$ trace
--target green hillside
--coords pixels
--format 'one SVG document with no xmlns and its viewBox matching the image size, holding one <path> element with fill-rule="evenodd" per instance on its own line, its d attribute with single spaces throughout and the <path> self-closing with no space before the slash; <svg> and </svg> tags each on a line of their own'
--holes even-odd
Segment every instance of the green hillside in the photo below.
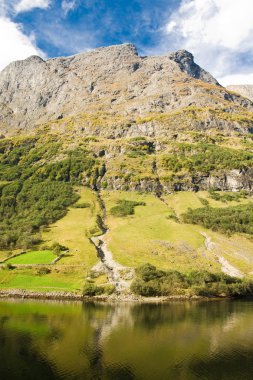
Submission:
<svg viewBox="0 0 253 380">
<path fill-rule="evenodd" d="M 136 276 L 132 271 L 148 263 L 165 272 L 175 271 L 189 277 L 194 271 L 235 276 L 242 282 L 253 277 L 253 259 L 251 175 L 253 155 L 251 134 L 234 133 L 231 137 L 216 131 L 210 133 L 186 131 L 175 139 L 142 137 L 111 139 L 97 136 L 76 138 L 71 126 L 68 133 L 61 135 L 56 132 L 39 129 L 36 135 L 10 137 L 0 140 L 0 258 L 2 262 L 0 273 L 0 289 L 25 289 L 41 291 L 59 290 L 90 294 L 129 292 Z M 234 290 L 227 290 L 225 280 L 217 277 L 215 282 L 224 284 L 217 287 L 216 295 L 233 294 Z M 187 295 L 199 293 L 190 282 L 185 280 L 183 290 L 173 292 Z M 155 288 L 154 295 L 169 294 L 164 282 Z M 112 257 L 103 264 L 98 256 L 101 247 Z M 114 280 L 110 270 L 110 259 L 115 267 Z M 18 252 L 23 254 L 13 258 Z M 248 292 L 238 289 L 238 293 Z"/>
</svg>

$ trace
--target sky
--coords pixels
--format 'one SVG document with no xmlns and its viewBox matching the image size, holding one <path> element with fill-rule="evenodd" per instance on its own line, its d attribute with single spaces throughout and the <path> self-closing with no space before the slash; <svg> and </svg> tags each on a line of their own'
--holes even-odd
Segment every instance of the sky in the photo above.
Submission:
<svg viewBox="0 0 253 380">
<path fill-rule="evenodd" d="M 45 59 L 58 56 L 65 56 L 93 49 L 97 47 L 130 42 L 136 45 L 140 55 L 160 55 L 180 49 L 185 49 L 193 53 L 195 61 L 217 78 L 222 85 L 235 84 L 253 84 L 253 0 L 0 0 L 0 70 L 12 61 L 26 58 L 31 55 L 39 55 Z"/>
</svg>

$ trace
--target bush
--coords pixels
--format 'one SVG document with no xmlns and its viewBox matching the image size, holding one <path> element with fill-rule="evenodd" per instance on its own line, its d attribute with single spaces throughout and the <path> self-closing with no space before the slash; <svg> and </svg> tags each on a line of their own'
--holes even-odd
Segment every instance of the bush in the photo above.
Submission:
<svg viewBox="0 0 253 380">
<path fill-rule="evenodd" d="M 5 270 L 11 270 L 15 269 L 15 265 L 14 267 L 13 265 L 9 263 L 6 263 L 2 265 L 2 269 Z"/>
<path fill-rule="evenodd" d="M 148 263 L 137 268 L 136 273 L 144 282 L 146 282 L 163 277 L 165 274 L 165 272 L 157 270 L 155 266 Z"/>
<path fill-rule="evenodd" d="M 93 296 L 100 295 L 104 293 L 104 288 L 100 286 L 96 286 L 95 284 L 89 283 L 85 285 L 83 291 L 83 295 L 88 296 Z"/>
<path fill-rule="evenodd" d="M 239 169 L 253 166 L 253 153 L 241 150 L 223 147 L 218 145 L 202 143 L 195 144 L 185 143 L 179 143 L 174 145 L 172 152 L 163 156 L 162 164 L 166 169 L 175 173 L 176 172 L 186 171 L 190 173 L 209 173 L 213 171 L 218 171 L 224 169 L 230 170 L 233 169 Z"/>
<path fill-rule="evenodd" d="M 238 232 L 241 233 L 253 234 L 253 204 L 252 203 L 244 205 L 222 208 L 218 208 L 206 207 L 194 209 L 189 209 L 186 213 L 182 215 L 183 220 L 185 223 L 198 224 L 203 226 L 206 228 L 225 233 L 229 234 Z"/>
<path fill-rule="evenodd" d="M 168 271 L 163 271 L 159 270 L 154 266 L 150 264 L 145 264 L 136 269 L 136 277 L 131 285 L 131 289 L 134 293 L 145 297 L 189 294 L 208 297 L 222 297 L 226 296 L 230 297 L 247 296 L 253 295 L 253 282 L 232 277 L 222 273 L 211 273 L 207 271 L 193 271 L 186 275 L 174 270 Z"/>
<path fill-rule="evenodd" d="M 18 182 L 6 185 L 0 197 L 0 248 L 6 249 L 19 248 L 28 248 L 40 243 L 40 227 L 45 226 L 56 221 L 66 214 L 68 206 L 77 200 L 78 196 L 74 192 L 70 184 L 48 181 L 42 182 L 38 182 L 31 180 L 27 180 L 22 183 Z"/>
<path fill-rule="evenodd" d="M 247 198 L 247 192 L 243 191 L 242 191 L 235 193 L 230 193 L 220 194 L 220 193 L 213 190 L 210 190 L 209 192 L 210 198 L 215 199 L 213 200 L 224 202 L 239 201 L 243 198 Z"/>
<path fill-rule="evenodd" d="M 75 204 L 71 207 L 78 208 L 89 208 L 90 206 L 90 204 L 88 203 L 84 203 L 86 202 L 82 203 Z"/>
<path fill-rule="evenodd" d="M 51 270 L 49 268 L 45 267 L 42 267 L 38 269 L 37 274 L 41 275 L 45 275 L 51 273 Z"/>
<path fill-rule="evenodd" d="M 53 251 L 54 254 L 58 256 L 62 254 L 61 253 L 68 250 L 69 249 L 65 246 L 58 244 L 60 243 L 54 242 L 49 249 Z"/>
<path fill-rule="evenodd" d="M 139 278 L 138 278 L 132 282 L 131 287 L 131 291 L 136 294 L 146 297 L 158 296 L 162 295 L 161 292 L 160 285 L 158 282 L 152 281 L 146 282 Z"/>
<path fill-rule="evenodd" d="M 40 242 L 40 229 L 63 217 L 67 211 L 67 207 L 78 200 L 78 195 L 74 193 L 73 184 L 82 184 L 85 177 L 87 183 L 91 180 L 94 173 L 95 160 L 91 153 L 80 147 L 63 152 L 62 145 L 57 138 L 37 135 L 37 137 L 6 139 L 0 140 L 0 176 L 2 181 L 12 181 L 12 183 L 0 184 L 0 249 L 25 248 L 32 247 Z M 64 153 L 63 159 L 61 159 L 61 153 Z M 76 207 L 85 207 L 81 205 Z"/>
<path fill-rule="evenodd" d="M 150 264 L 145 264 L 136 269 L 136 273 L 137 277 L 133 282 L 131 286 L 131 290 L 135 293 L 144 296 L 157 296 L 175 294 L 181 293 L 180 289 L 184 289 L 186 286 L 186 279 L 184 275 L 177 271 L 170 271 L 166 272 L 158 269 L 154 266 Z"/>
<path fill-rule="evenodd" d="M 199 198 L 199 200 L 203 206 L 209 206 L 209 203 L 207 199 L 203 198 Z"/>
<path fill-rule="evenodd" d="M 117 206 L 113 207 L 110 211 L 111 215 L 119 217 L 122 217 L 135 214 L 134 213 L 136 205 L 137 206 L 145 206 L 145 202 L 139 202 L 124 200 L 118 200 L 117 202 Z"/>
<path fill-rule="evenodd" d="M 115 291 L 115 286 L 111 284 L 109 284 L 105 286 L 104 285 L 103 290 L 105 294 L 110 295 L 114 293 Z"/>
</svg>

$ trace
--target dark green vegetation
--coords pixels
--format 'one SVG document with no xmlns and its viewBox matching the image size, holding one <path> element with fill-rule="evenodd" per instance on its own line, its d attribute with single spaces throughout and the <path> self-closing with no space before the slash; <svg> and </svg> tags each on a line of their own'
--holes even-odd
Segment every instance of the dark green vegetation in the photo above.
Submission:
<svg viewBox="0 0 253 380">
<path fill-rule="evenodd" d="M 36 138 L 29 138 L 25 139 L 9 140 L 8 139 L 0 141 L 0 176 L 2 183 L 0 187 L 0 249 L 27 248 L 40 243 L 40 228 L 54 222 L 62 217 L 66 214 L 68 206 L 75 202 L 78 198 L 73 189 L 73 184 L 79 184 L 84 174 L 91 177 L 91 181 L 94 185 L 95 177 L 93 171 L 94 161 L 85 149 L 79 148 L 64 152 L 63 160 L 58 160 L 57 157 L 62 149 L 60 142 L 51 140 L 43 142 Z M 85 203 L 76 207 L 89 207 Z"/>
<path fill-rule="evenodd" d="M 253 282 L 231 277 L 220 273 L 216 274 L 205 271 L 193 271 L 187 274 L 184 274 L 177 271 L 165 271 L 159 270 L 154 266 L 150 264 L 145 264 L 136 269 L 137 276 L 131 286 L 132 291 L 137 294 L 148 297 L 149 296 L 191 295 L 204 296 L 224 296 L 228 296 L 232 297 L 239 296 L 253 296 Z"/>
<path fill-rule="evenodd" d="M 241 169 L 253 166 L 253 153 L 235 149 L 228 148 L 213 144 L 199 143 L 195 144 L 183 143 L 175 144 L 171 151 L 171 154 L 163 156 L 163 164 L 166 169 L 175 172 L 179 172 L 183 170 L 187 170 L 191 173 L 209 173 L 215 170 L 226 169 Z"/>
<path fill-rule="evenodd" d="M 78 203 L 72 206 L 75 208 L 87 208 L 91 206 L 89 205 L 91 204 L 87 203 L 83 202 L 85 203 Z"/>
<path fill-rule="evenodd" d="M 138 206 L 145 206 L 145 204 L 144 202 L 140 202 L 125 200 L 118 200 L 117 202 L 117 206 L 113 207 L 110 211 L 111 215 L 115 216 L 122 217 L 135 214 L 134 213 L 135 207 Z"/>
<path fill-rule="evenodd" d="M 0 247 L 5 249 L 17 247 L 22 248 L 26 248 L 39 242 L 40 240 L 40 227 L 45 226 L 59 219 L 65 215 L 67 207 L 72 203 L 77 200 L 77 196 L 70 185 L 66 183 L 61 183 L 54 181 L 40 181 L 38 182 L 30 180 L 20 181 L 17 180 L 4 186 L 1 190 L 0 225 Z"/>
<path fill-rule="evenodd" d="M 215 231 L 220 231 L 220 232 L 229 234 L 238 232 L 242 233 L 253 234 L 253 204 L 251 203 L 246 205 L 231 206 L 224 208 L 213 208 L 208 206 L 206 207 L 194 209 L 189 209 L 186 213 L 182 215 L 183 220 L 185 223 L 198 224 Z"/>
<path fill-rule="evenodd" d="M 210 194 L 210 198 L 215 200 L 218 201 L 225 202 L 223 203 L 234 201 L 239 201 L 244 198 L 247 198 L 247 192 L 243 191 L 241 191 L 237 193 L 230 193 L 224 194 L 222 195 L 217 192 L 213 190 L 210 190 L 209 193 Z"/>
<path fill-rule="evenodd" d="M 92 283 L 87 283 L 84 287 L 83 291 L 83 295 L 86 296 L 94 296 L 101 295 L 103 294 L 108 295 L 112 294 L 115 290 L 114 286 L 110 284 L 102 286 L 99 286 Z"/>
<path fill-rule="evenodd" d="M 24 180 L 31 178 L 38 181 L 50 180 L 53 181 L 61 181 L 75 183 L 79 183 L 84 172 L 88 175 L 92 175 L 92 169 L 94 164 L 94 160 L 88 152 L 83 148 L 77 148 L 73 150 L 64 150 L 60 141 L 54 141 L 54 137 L 50 141 L 33 137 L 34 138 L 24 138 L 12 141 L 8 139 L 0 141 L 0 176 L 1 180 L 11 181 L 19 179 Z M 57 159 L 60 152 L 62 156 L 61 159 Z"/>
</svg>

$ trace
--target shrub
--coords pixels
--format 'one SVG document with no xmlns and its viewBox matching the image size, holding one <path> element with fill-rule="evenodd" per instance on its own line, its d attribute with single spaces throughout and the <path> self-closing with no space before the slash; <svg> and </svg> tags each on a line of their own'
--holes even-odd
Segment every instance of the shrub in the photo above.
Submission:
<svg viewBox="0 0 253 380">
<path fill-rule="evenodd" d="M 137 206 L 145 206 L 145 202 L 139 202 L 124 200 L 118 200 L 117 202 L 117 206 L 113 207 L 110 211 L 111 215 L 119 217 L 122 217 L 135 214 L 134 213 L 136 205 Z"/>
<path fill-rule="evenodd" d="M 174 145 L 172 152 L 163 156 L 162 164 L 166 169 L 174 172 L 187 171 L 190 173 L 209 173 L 213 171 L 217 171 L 223 169 L 240 169 L 246 167 L 252 167 L 253 163 L 253 153 L 230 148 L 222 147 L 218 145 L 202 143 L 195 144 L 185 143 L 179 143 Z"/>
<path fill-rule="evenodd" d="M 60 243 L 54 242 L 49 249 L 53 251 L 54 254 L 58 256 L 63 252 L 68 250 L 69 249 L 65 246 L 58 244 Z"/>
<path fill-rule="evenodd" d="M 136 277 L 130 286 L 133 293 L 146 297 L 151 296 L 162 296 L 188 294 L 210 297 L 218 297 L 231 296 L 233 297 L 253 295 L 253 282 L 232 277 L 222 273 L 211 273 L 207 271 L 192 271 L 187 275 L 174 270 L 168 271 L 163 271 L 159 270 L 154 266 L 150 264 L 145 264 L 136 269 Z"/>
<path fill-rule="evenodd" d="M 153 281 L 147 282 L 146 282 L 139 278 L 138 278 L 132 282 L 131 287 L 131 291 L 136 294 L 146 297 L 156 296 L 160 296 L 161 295 L 161 291 L 159 285 L 159 283 Z"/>
<path fill-rule="evenodd" d="M 218 208 L 206 207 L 194 209 L 189 209 L 186 213 L 182 215 L 183 221 L 186 223 L 197 224 L 202 225 L 206 228 L 211 229 L 215 231 L 219 231 L 228 234 L 238 232 L 242 233 L 253 234 L 253 204 L 252 203 L 244 205 L 222 208 Z"/>
<path fill-rule="evenodd" d="M 28 248 L 40 243 L 40 227 L 45 226 L 61 218 L 66 214 L 68 206 L 77 200 L 78 196 L 74 192 L 70 184 L 47 181 L 43 182 L 37 182 L 34 180 L 26 180 L 21 184 L 20 182 L 9 184 L 4 187 L 5 191 L 0 195 L 0 248 L 7 249 L 11 249 L 15 247 L 20 248 Z"/>
<path fill-rule="evenodd" d="M 13 265 L 9 263 L 6 263 L 2 265 L 2 269 L 7 270 L 11 270 L 15 269 L 15 265 L 14 267 Z"/>
<path fill-rule="evenodd" d="M 90 203 L 84 203 L 86 202 L 82 203 L 75 204 L 71 207 L 78 208 L 89 208 L 90 207 Z"/>
<path fill-rule="evenodd" d="M 110 284 L 106 285 L 103 287 L 103 291 L 105 294 L 110 295 L 114 293 L 115 291 L 115 286 L 113 284 Z"/>
<path fill-rule="evenodd" d="M 207 199 L 203 198 L 199 198 L 199 200 L 203 206 L 209 206 L 209 203 Z"/>
<path fill-rule="evenodd" d="M 42 267 L 38 269 L 37 274 L 41 275 L 45 275 L 51 273 L 51 270 L 49 268 L 45 267 Z"/>
<path fill-rule="evenodd" d="M 217 201 L 225 202 L 238 201 L 236 202 L 240 201 L 241 198 L 247 198 L 247 192 L 243 191 L 242 191 L 235 193 L 230 193 L 220 194 L 220 193 L 213 190 L 210 190 L 209 193 L 210 198 L 211 198 Z"/>
<path fill-rule="evenodd" d="M 91 283 L 87 283 L 89 284 L 85 284 L 83 291 L 83 295 L 88 296 L 93 296 L 100 295 L 104 293 L 104 288 Z"/>
<path fill-rule="evenodd" d="M 141 279 L 145 282 L 163 277 L 165 274 L 165 272 L 157 270 L 155 266 L 148 263 L 137 268 L 136 273 Z"/>
</svg>

